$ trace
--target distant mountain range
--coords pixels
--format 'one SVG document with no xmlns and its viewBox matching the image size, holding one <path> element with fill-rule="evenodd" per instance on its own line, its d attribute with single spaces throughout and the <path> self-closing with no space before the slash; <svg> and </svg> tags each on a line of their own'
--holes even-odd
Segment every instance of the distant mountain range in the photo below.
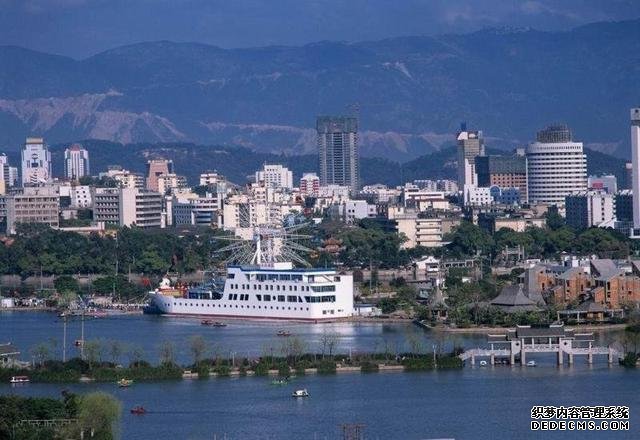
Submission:
<svg viewBox="0 0 640 440">
<path fill-rule="evenodd" d="M 151 144 L 145 143 L 125 145 L 107 141 L 88 140 L 81 143 L 89 150 L 91 172 L 95 175 L 106 170 L 109 165 L 120 165 L 135 172 L 144 173 L 147 160 L 153 158 L 163 158 L 172 159 L 177 173 L 186 176 L 190 185 L 197 185 L 200 173 L 207 171 L 218 171 L 234 183 L 242 185 L 254 178 L 254 173 L 266 163 L 281 163 L 293 171 L 295 183 L 306 172 L 318 172 L 318 160 L 316 154 L 293 155 L 255 152 L 244 147 L 210 146 L 180 143 L 172 144 Z M 363 157 L 360 162 L 362 184 L 382 183 L 391 186 L 395 186 L 418 179 L 456 179 L 456 148 L 446 147 L 441 150 L 401 163 L 387 159 Z M 625 160 L 592 150 L 586 149 L 589 174 L 615 174 L 621 182 Z M 66 144 L 52 145 L 53 175 L 58 176 L 63 175 L 63 154 Z M 11 163 L 19 164 L 19 153 L 15 151 L 9 153 Z M 495 149 L 488 149 L 487 154 L 499 154 L 505 152 Z"/>
<path fill-rule="evenodd" d="M 407 37 L 360 43 L 324 42 L 298 47 L 269 47 L 228 50 L 196 43 L 149 42 L 116 48 L 82 60 L 36 52 L 13 46 L 0 46 L 0 149 L 17 149 L 27 135 L 43 135 L 51 144 L 89 138 L 128 143 L 151 142 L 210 144 L 247 147 L 260 153 L 308 154 L 315 151 L 314 122 L 317 114 L 356 113 L 360 116 L 362 155 L 405 162 L 453 144 L 453 134 L 462 120 L 472 128 L 483 129 L 489 146 L 508 148 L 528 142 L 539 128 L 553 122 L 566 122 L 588 147 L 623 157 L 629 154 L 628 108 L 640 105 L 640 20 L 611 23 L 597 23 L 558 33 L 523 30 L 490 29 L 469 34 L 432 37 Z"/>
</svg>

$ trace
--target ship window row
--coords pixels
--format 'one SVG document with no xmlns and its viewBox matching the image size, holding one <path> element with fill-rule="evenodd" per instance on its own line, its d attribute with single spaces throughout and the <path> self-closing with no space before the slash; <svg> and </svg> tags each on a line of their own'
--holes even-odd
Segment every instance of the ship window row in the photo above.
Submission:
<svg viewBox="0 0 640 440">
<path fill-rule="evenodd" d="M 278 291 L 291 291 L 298 292 L 298 286 L 274 285 L 265 285 L 263 290 L 263 286 L 259 284 L 253 284 L 253 290 Z M 300 286 L 300 291 L 310 291 L 312 290 L 318 292 L 331 291 L 335 291 L 335 286 L 322 286 L 318 287 Z M 244 290 L 251 289 L 252 286 L 249 284 L 230 284 L 230 289 L 242 289 Z M 315 290 L 317 289 L 324 288 L 328 287 L 328 290 Z"/>
<path fill-rule="evenodd" d="M 256 274 L 255 276 L 256 280 L 261 282 L 269 280 L 270 281 L 280 280 L 281 281 L 302 281 L 302 275 L 296 274 Z"/>
<path fill-rule="evenodd" d="M 188 305 L 204 307 L 214 307 L 227 308 L 227 305 L 211 304 L 189 304 L 185 303 L 184 305 L 186 306 Z M 276 310 L 291 310 L 298 311 L 298 310 L 302 311 L 304 310 L 309 311 L 308 307 L 305 308 L 301 307 L 286 307 L 282 306 L 282 308 L 275 306 Z M 246 308 L 261 309 L 263 308 L 261 305 L 257 306 L 254 305 L 252 306 L 247 305 Z M 244 304 L 239 306 L 235 305 L 236 306 L 229 305 L 229 308 L 245 308 Z M 264 306 L 264 309 L 269 309 L 273 310 L 274 306 Z M 175 302 L 174 301 L 174 305 L 178 305 L 182 306 L 184 304 Z M 166 305 L 167 306 L 171 305 L 168 302 Z"/>
</svg>

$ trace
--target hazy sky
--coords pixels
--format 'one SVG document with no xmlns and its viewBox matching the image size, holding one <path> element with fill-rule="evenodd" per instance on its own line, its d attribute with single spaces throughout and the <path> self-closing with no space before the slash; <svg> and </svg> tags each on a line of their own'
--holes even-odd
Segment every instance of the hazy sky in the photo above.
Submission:
<svg viewBox="0 0 640 440">
<path fill-rule="evenodd" d="M 547 30 L 560 30 L 595 21 L 620 20 L 640 17 L 640 0 L 257 0 L 0 0 L 0 45 L 11 44 L 54 53 L 83 57 L 120 45 L 153 40 L 194 41 L 226 47 L 242 47 L 272 45 L 297 45 L 320 40 L 337 40 L 356 41 L 381 39 L 395 36 L 468 32 L 486 27 L 501 26 L 530 27 Z"/>
</svg>

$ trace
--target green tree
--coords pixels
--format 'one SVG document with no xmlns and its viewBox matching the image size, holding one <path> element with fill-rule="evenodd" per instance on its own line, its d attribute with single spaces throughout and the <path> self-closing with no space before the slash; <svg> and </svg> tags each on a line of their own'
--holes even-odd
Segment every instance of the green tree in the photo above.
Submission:
<svg viewBox="0 0 640 440">
<path fill-rule="evenodd" d="M 561 228 L 566 225 L 565 219 L 560 215 L 556 207 L 551 207 L 545 215 L 547 227 L 552 230 L 556 230 Z"/>
<path fill-rule="evenodd" d="M 103 392 L 94 392 L 81 397 L 79 403 L 78 421 L 81 430 L 89 434 L 84 436 L 97 440 L 111 440 L 115 437 L 122 410 L 122 406 L 120 402 L 112 396 Z"/>
<path fill-rule="evenodd" d="M 102 359 L 103 347 L 101 341 L 97 340 L 91 340 L 87 341 L 83 341 L 84 346 L 83 349 L 85 358 L 88 363 L 90 370 L 97 363 Z"/>
<path fill-rule="evenodd" d="M 486 231 L 470 222 L 464 221 L 456 228 L 448 238 L 450 242 L 447 249 L 454 254 L 461 257 L 468 256 L 475 256 L 479 254 L 486 255 L 490 255 L 494 245 L 494 240 Z"/>
<path fill-rule="evenodd" d="M 194 365 L 199 364 L 202 359 L 206 356 L 207 348 L 206 342 L 201 335 L 192 335 L 189 340 L 190 350 L 194 360 Z"/>
<path fill-rule="evenodd" d="M 159 350 L 159 354 L 160 360 L 162 364 L 175 364 L 175 345 L 172 341 L 164 340 L 160 345 Z"/>
<path fill-rule="evenodd" d="M 70 292 L 77 293 L 79 290 L 79 284 L 77 280 L 73 276 L 69 275 L 62 275 L 54 278 L 54 286 L 56 290 L 61 293 L 66 292 Z"/>
</svg>

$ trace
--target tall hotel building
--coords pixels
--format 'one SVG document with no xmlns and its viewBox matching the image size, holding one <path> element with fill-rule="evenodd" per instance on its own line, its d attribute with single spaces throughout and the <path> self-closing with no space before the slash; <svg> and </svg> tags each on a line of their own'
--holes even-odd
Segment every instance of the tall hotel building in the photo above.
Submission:
<svg viewBox="0 0 640 440">
<path fill-rule="evenodd" d="M 77 180 L 82 177 L 89 175 L 89 156 L 88 151 L 78 144 L 74 144 L 65 150 L 64 157 L 64 169 L 65 177 L 72 180 Z"/>
<path fill-rule="evenodd" d="M 321 186 L 332 185 L 348 186 L 352 192 L 357 191 L 359 186 L 359 159 L 357 131 L 358 127 L 357 118 L 351 117 L 319 116 L 317 120 L 317 141 L 319 156 L 320 182 Z"/>
<path fill-rule="evenodd" d="M 476 164 L 475 161 L 477 156 L 484 156 L 485 150 L 483 135 L 482 131 L 467 131 L 466 124 L 462 123 L 461 130 L 457 135 L 457 141 L 458 147 L 457 154 L 458 176 L 458 187 L 463 190 L 465 185 L 478 185 L 477 178 Z"/>
<path fill-rule="evenodd" d="M 631 111 L 631 136 L 632 158 L 632 186 L 633 208 L 633 226 L 634 230 L 632 235 L 636 236 L 638 235 L 637 230 L 640 229 L 640 108 L 633 108 Z"/>
<path fill-rule="evenodd" d="M 528 192 L 528 199 L 531 204 L 540 204 L 555 205 L 564 209 L 565 197 L 575 192 L 587 190 L 587 162 L 582 142 L 573 142 L 570 129 L 565 125 L 548 126 L 537 133 L 537 141 L 529 144 L 526 150 L 527 162 Z"/>
<path fill-rule="evenodd" d="M 23 185 L 36 185 L 45 183 L 51 179 L 51 154 L 42 138 L 27 138 L 24 146 L 21 152 L 21 163 L 22 181 Z"/>
</svg>

